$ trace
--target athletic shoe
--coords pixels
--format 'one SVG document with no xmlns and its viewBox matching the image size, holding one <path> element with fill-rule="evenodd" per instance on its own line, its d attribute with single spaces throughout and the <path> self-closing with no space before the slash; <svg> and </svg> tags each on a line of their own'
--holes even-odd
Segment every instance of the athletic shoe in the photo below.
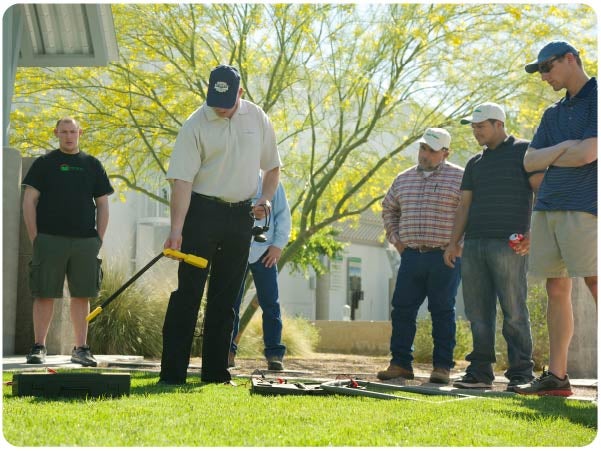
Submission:
<svg viewBox="0 0 601 451">
<path fill-rule="evenodd" d="M 268 370 L 273 371 L 283 371 L 284 369 L 283 363 L 281 359 L 276 357 L 274 358 L 269 358 L 267 361 L 268 366 Z"/>
<path fill-rule="evenodd" d="M 434 368 L 430 376 L 429 382 L 433 383 L 442 384 L 448 384 L 450 381 L 450 370 L 445 368 Z"/>
<path fill-rule="evenodd" d="M 401 377 L 402 378 L 411 380 L 414 379 L 414 375 L 413 371 L 394 364 L 390 364 L 386 370 L 380 371 L 377 374 L 377 378 L 381 380 L 387 380 Z"/>
<path fill-rule="evenodd" d="M 515 388 L 516 387 L 520 385 L 525 385 L 530 383 L 535 378 L 533 377 L 529 377 L 522 375 L 517 375 L 511 377 L 508 384 L 506 388 L 506 391 L 511 392 L 513 392 Z"/>
<path fill-rule="evenodd" d="M 492 388 L 492 383 L 488 383 L 481 381 L 477 380 L 471 373 L 466 373 L 461 379 L 456 381 L 453 386 L 458 388 L 475 389 L 488 389 Z"/>
<path fill-rule="evenodd" d="M 228 368 L 233 368 L 236 366 L 235 359 L 235 353 L 231 352 L 229 352 L 228 357 Z"/>
<path fill-rule="evenodd" d="M 548 370 L 544 369 L 541 375 L 528 384 L 520 385 L 515 387 L 514 392 L 525 395 L 544 395 L 568 397 L 572 395 L 571 385 L 567 373 L 563 380 L 559 378 Z"/>
<path fill-rule="evenodd" d="M 74 347 L 72 353 L 71 362 L 79 364 L 83 366 L 90 367 L 97 367 L 97 362 L 90 350 L 89 346 L 85 345 L 78 347 Z"/>
<path fill-rule="evenodd" d="M 26 355 L 26 364 L 41 364 L 45 363 L 47 352 L 46 346 L 36 343 L 32 347 L 30 353 Z"/>
</svg>

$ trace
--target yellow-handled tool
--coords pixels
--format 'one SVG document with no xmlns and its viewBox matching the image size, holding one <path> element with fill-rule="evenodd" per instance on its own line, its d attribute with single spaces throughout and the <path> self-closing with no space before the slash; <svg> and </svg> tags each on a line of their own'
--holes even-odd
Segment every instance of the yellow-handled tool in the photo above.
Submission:
<svg viewBox="0 0 601 451">
<path fill-rule="evenodd" d="M 117 297 L 137 279 L 160 259 L 164 256 L 168 256 L 173 257 L 191 265 L 201 268 L 206 268 L 208 264 L 207 260 L 201 257 L 190 254 L 186 254 L 173 249 L 164 249 L 161 253 L 156 256 L 152 260 L 133 276 L 122 286 L 99 306 L 87 315 L 86 320 L 89 322 L 102 312 L 105 307 Z"/>
</svg>

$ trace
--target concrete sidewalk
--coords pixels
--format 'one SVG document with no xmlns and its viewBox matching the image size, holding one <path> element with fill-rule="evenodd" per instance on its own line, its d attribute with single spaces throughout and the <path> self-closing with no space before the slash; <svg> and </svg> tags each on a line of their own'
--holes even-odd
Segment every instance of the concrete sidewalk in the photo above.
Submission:
<svg viewBox="0 0 601 451">
<path fill-rule="evenodd" d="M 2 360 L 2 367 L 3 371 L 25 371 L 38 370 L 44 368 L 68 368 L 72 369 L 83 368 L 83 365 L 72 363 L 70 355 L 47 355 L 45 364 L 27 364 L 25 355 L 20 356 L 4 356 Z M 131 369 L 136 369 L 136 367 L 145 366 L 145 361 L 143 356 L 109 355 L 94 355 L 99 365 L 95 368 L 103 369 L 111 367 L 131 367 Z M 158 366 L 157 362 L 147 362 L 149 367 Z"/>
<path fill-rule="evenodd" d="M 71 355 L 48 355 L 45 364 L 27 364 L 25 356 L 4 356 L 2 362 L 2 370 L 14 372 L 21 371 L 38 371 L 42 368 L 66 368 L 75 369 L 83 367 L 70 361 Z M 96 368 L 104 370 L 108 368 L 115 369 L 122 369 L 146 371 L 160 371 L 160 362 L 153 360 L 147 360 L 142 356 L 116 355 L 94 355 L 99 364 Z M 598 388 L 598 379 L 569 379 L 573 387 L 581 387 Z M 496 375 L 495 383 L 505 384 L 509 381 L 501 375 Z M 200 365 L 190 364 L 189 369 L 200 369 Z M 234 368 L 233 376 L 236 372 Z M 421 375 L 416 373 L 416 377 Z"/>
</svg>

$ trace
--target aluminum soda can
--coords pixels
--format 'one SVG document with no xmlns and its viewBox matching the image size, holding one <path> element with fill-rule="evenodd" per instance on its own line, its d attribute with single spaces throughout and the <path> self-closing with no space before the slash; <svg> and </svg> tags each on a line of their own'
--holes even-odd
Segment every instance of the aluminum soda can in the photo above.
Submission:
<svg viewBox="0 0 601 451">
<path fill-rule="evenodd" d="M 524 239 L 524 235 L 519 233 L 513 233 L 509 238 L 509 246 L 513 249 L 514 249 L 516 245 Z"/>
</svg>

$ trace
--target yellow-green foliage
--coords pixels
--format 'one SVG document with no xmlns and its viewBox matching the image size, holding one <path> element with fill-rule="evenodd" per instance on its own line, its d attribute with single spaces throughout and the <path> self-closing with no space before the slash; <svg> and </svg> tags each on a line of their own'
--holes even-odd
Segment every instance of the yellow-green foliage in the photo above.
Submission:
<svg viewBox="0 0 601 451">
<path fill-rule="evenodd" d="M 414 163 L 415 142 L 427 127 L 447 127 L 453 136 L 451 160 L 460 164 L 480 150 L 469 128 L 458 122 L 484 100 L 502 103 L 508 112 L 507 131 L 530 140 L 544 108 L 562 95 L 523 69 L 548 39 L 568 39 L 580 50 L 586 70 L 591 76 L 597 73 L 597 15 L 589 5 L 462 3 L 371 3 L 343 4 L 197 3 L 116 3 L 111 5 L 120 58 L 105 67 L 76 67 L 62 68 L 18 67 L 10 119 L 9 145 L 28 155 L 37 155 L 57 145 L 51 129 L 59 116 L 74 115 L 83 125 L 82 150 L 101 158 L 117 191 L 133 189 L 166 205 L 167 198 L 156 194 L 168 189 L 165 175 L 176 136 L 186 118 L 204 102 L 210 68 L 224 62 L 239 67 L 245 98 L 261 106 L 273 122 L 283 163 L 282 178 L 292 210 L 293 224 L 290 245 L 284 249 L 280 263 L 297 259 L 302 268 L 315 262 L 299 249 L 311 249 L 311 237 L 370 208 L 376 210 L 394 175 Z"/>
</svg>

